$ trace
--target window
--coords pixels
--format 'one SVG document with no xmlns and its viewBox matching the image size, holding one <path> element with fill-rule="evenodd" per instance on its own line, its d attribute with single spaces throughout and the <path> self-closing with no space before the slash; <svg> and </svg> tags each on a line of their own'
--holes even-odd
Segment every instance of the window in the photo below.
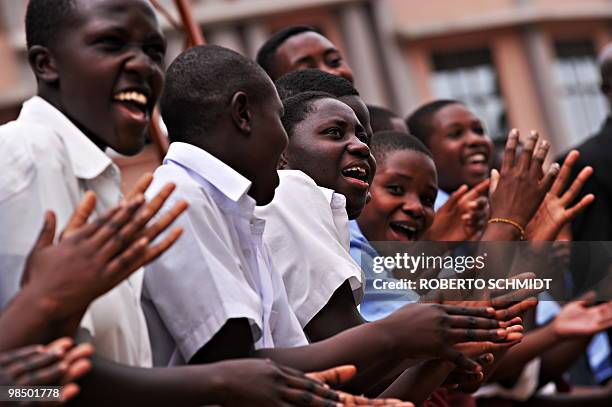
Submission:
<svg viewBox="0 0 612 407">
<path fill-rule="evenodd" d="M 488 134 L 493 138 L 505 138 L 507 131 L 505 109 L 497 81 L 497 77 L 489 49 L 476 49 L 458 52 L 436 53 L 432 55 L 434 70 L 432 78 L 432 87 L 436 98 L 455 99 L 464 103 L 472 109 L 476 115 L 482 119 L 487 127 Z"/>
<path fill-rule="evenodd" d="M 556 41 L 555 46 L 556 59 L 555 67 L 557 90 L 565 122 L 569 129 L 573 144 L 577 144 L 599 130 L 606 115 L 606 102 L 600 91 L 600 79 L 594 46 L 590 40 L 575 40 L 573 41 Z"/>
</svg>

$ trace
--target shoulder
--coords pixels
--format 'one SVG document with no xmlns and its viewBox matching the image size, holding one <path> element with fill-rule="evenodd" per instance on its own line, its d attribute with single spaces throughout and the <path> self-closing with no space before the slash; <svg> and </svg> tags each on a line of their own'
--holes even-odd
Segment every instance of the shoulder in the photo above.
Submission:
<svg viewBox="0 0 612 407">
<path fill-rule="evenodd" d="M 15 121 L 0 127 L 0 151 L 2 151 L 2 160 L 0 160 L 0 172 L 2 176 L 0 180 L 0 201 L 21 191 L 33 182 L 38 171 L 52 171 L 57 168 L 60 172 L 68 163 L 67 154 L 59 136 L 49 129 L 36 124 Z"/>
</svg>

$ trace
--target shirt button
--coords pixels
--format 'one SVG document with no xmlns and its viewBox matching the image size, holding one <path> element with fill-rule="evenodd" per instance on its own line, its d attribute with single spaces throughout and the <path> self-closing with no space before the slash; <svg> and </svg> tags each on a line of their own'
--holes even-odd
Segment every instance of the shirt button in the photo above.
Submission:
<svg viewBox="0 0 612 407">
<path fill-rule="evenodd" d="M 251 256 L 251 250 L 247 249 L 244 249 L 243 252 L 244 255 L 248 257 Z"/>
</svg>

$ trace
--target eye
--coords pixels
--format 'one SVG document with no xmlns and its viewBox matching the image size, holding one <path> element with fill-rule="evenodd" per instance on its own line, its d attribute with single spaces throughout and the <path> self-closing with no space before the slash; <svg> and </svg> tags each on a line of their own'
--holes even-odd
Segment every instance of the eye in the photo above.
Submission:
<svg viewBox="0 0 612 407">
<path fill-rule="evenodd" d="M 400 196 L 404 194 L 404 188 L 400 185 L 394 184 L 390 184 L 385 187 L 387 190 L 387 191 L 391 193 L 391 195 Z"/>
<path fill-rule="evenodd" d="M 333 137 L 333 138 L 340 139 L 344 136 L 344 134 L 341 128 L 337 127 L 333 127 L 325 130 L 324 133 Z"/>
<path fill-rule="evenodd" d="M 121 49 L 125 46 L 125 41 L 121 37 L 113 35 L 108 35 L 99 38 L 96 43 L 106 50 L 112 51 L 116 51 Z"/>
<path fill-rule="evenodd" d="M 144 51 L 154 60 L 158 62 L 160 62 L 164 60 L 166 50 L 164 45 L 158 44 L 156 45 L 152 45 L 145 47 Z"/>
<path fill-rule="evenodd" d="M 421 198 L 421 201 L 424 206 L 433 208 L 435 203 L 435 198 L 431 196 L 425 196 Z"/>
<path fill-rule="evenodd" d="M 485 131 L 483 126 L 475 126 L 473 129 L 473 130 L 476 134 L 483 135 L 485 134 Z"/>
<path fill-rule="evenodd" d="M 342 57 L 336 56 L 337 57 L 333 57 L 327 60 L 327 64 L 329 67 L 336 68 L 340 67 L 342 65 L 343 61 Z"/>
<path fill-rule="evenodd" d="M 463 133 L 463 129 L 458 129 L 453 131 L 448 134 L 448 138 L 453 139 L 458 139 L 462 137 Z"/>
<path fill-rule="evenodd" d="M 369 146 L 370 142 L 370 139 L 367 133 L 365 132 L 358 132 L 356 135 L 356 136 L 360 141 Z"/>
</svg>

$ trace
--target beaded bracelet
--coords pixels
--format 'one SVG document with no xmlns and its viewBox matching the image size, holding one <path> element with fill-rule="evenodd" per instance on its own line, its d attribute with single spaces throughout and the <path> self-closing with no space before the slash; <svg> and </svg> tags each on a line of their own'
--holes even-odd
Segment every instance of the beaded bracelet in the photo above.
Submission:
<svg viewBox="0 0 612 407">
<path fill-rule="evenodd" d="M 522 242 L 525 238 L 525 231 L 523 227 L 512 219 L 504 218 L 493 218 L 488 221 L 489 224 L 494 223 L 503 223 L 511 225 L 518 229 L 520 233 L 520 239 Z"/>
</svg>

